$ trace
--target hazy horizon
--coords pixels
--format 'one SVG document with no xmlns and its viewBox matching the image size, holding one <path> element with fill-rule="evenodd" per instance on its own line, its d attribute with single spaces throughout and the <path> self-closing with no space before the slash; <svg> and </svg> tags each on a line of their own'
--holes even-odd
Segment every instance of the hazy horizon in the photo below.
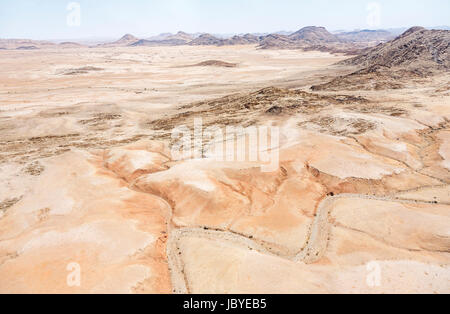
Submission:
<svg viewBox="0 0 450 314">
<path fill-rule="evenodd" d="M 449 0 L 409 1 L 404 0 L 392 1 L 383 0 L 375 1 L 345 0 L 341 1 L 321 0 L 312 2 L 304 0 L 268 0 L 264 1 L 252 0 L 230 0 L 226 1 L 212 0 L 136 0 L 124 1 L 114 0 L 80 1 L 26 0 L 2 0 L 0 4 L 0 38 L 24 38 L 45 40 L 71 39 L 118 38 L 127 33 L 143 38 L 165 33 L 183 31 L 190 33 L 236 34 L 241 33 L 271 33 L 279 31 L 295 31 L 306 26 L 323 26 L 332 31 L 340 30 L 405 28 L 417 25 L 427 27 L 446 26 L 450 20 L 450 4 Z"/>
</svg>

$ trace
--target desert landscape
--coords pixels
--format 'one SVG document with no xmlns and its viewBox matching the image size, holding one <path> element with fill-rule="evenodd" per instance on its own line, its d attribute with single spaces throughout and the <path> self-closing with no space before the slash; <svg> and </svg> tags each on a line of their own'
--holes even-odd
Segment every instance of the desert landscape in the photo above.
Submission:
<svg viewBox="0 0 450 314">
<path fill-rule="evenodd" d="M 183 32 L 143 40 L 128 33 L 117 41 L 90 46 L 73 42 L 55 43 L 31 40 L 0 40 L 0 178 L 0 293 L 191 293 L 293 294 L 304 293 L 450 293 L 450 31 L 412 27 L 398 36 L 386 31 L 367 31 L 333 34 L 322 27 L 307 27 L 291 34 L 241 35 L 223 39 L 209 34 L 194 35 Z M 276 169 L 261 171 L 267 161 L 246 159 L 221 161 L 209 157 L 203 145 L 199 156 L 173 157 L 173 130 L 183 125 L 193 130 L 199 117 L 205 127 L 266 127 L 279 129 L 279 141 L 269 149 L 279 157 Z M 235 136 L 206 144 L 216 148 L 235 142 Z M 77 271 L 81 281 L 70 284 L 72 271 Z"/>
</svg>

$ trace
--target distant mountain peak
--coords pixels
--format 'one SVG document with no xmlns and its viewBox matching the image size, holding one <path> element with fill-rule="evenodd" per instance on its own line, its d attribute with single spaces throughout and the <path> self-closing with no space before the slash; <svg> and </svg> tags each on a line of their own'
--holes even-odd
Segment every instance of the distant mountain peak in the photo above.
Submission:
<svg viewBox="0 0 450 314">
<path fill-rule="evenodd" d="M 125 34 L 123 37 L 118 40 L 118 42 L 127 42 L 136 41 L 139 39 L 131 34 Z"/>
<path fill-rule="evenodd" d="M 401 35 L 402 37 L 407 36 L 414 33 L 419 31 L 426 30 L 424 27 L 419 26 L 415 26 L 413 27 L 412 27 L 407 30 Z"/>
<path fill-rule="evenodd" d="M 337 42 L 342 41 L 338 37 L 328 32 L 325 27 L 315 26 L 307 26 L 290 35 L 289 34 L 289 38 L 296 40 L 302 40 L 308 42 L 315 43 L 313 44 L 318 44 L 326 42 Z"/>
</svg>

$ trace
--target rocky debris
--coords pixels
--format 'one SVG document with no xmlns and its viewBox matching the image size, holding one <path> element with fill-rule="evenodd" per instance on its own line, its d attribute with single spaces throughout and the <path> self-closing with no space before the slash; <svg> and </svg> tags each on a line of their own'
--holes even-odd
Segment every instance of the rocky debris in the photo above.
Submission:
<svg viewBox="0 0 450 314">
<path fill-rule="evenodd" d="M 206 125 L 240 125 L 247 126 L 254 125 L 263 120 L 266 115 L 276 116 L 281 114 L 290 116 L 301 115 L 312 116 L 321 112 L 331 105 L 345 106 L 346 105 L 361 105 L 366 104 L 370 101 L 361 97 L 357 97 L 344 95 L 324 96 L 306 92 L 299 90 L 292 90 L 273 87 L 269 87 L 252 93 L 232 95 L 216 99 L 194 103 L 186 106 L 183 106 L 178 113 L 148 122 L 148 126 L 155 130 L 166 132 L 170 131 L 176 126 L 190 124 L 193 120 L 195 116 L 202 116 Z M 360 110 L 367 106 L 360 106 Z"/>
<path fill-rule="evenodd" d="M 337 77 L 330 82 L 312 86 L 311 89 L 314 91 L 336 91 L 347 90 L 351 91 L 362 90 L 375 90 L 398 89 L 402 89 L 407 82 L 412 82 L 416 81 L 420 83 L 426 76 L 421 72 L 416 70 L 396 69 L 398 70 L 391 69 L 385 66 L 375 65 L 354 72 L 348 75 Z"/>
<path fill-rule="evenodd" d="M 270 108 L 265 112 L 269 114 L 277 115 L 281 114 L 283 112 L 283 108 L 282 108 L 278 106 L 274 106 Z"/>
<path fill-rule="evenodd" d="M 168 36 L 163 39 L 166 40 L 181 40 L 187 43 L 193 40 L 195 37 L 194 35 L 190 34 L 180 31 L 177 34 Z"/>
<path fill-rule="evenodd" d="M 235 63 L 226 62 L 218 60 L 208 60 L 206 61 L 205 61 L 192 65 L 194 67 L 211 67 L 209 66 L 218 67 L 233 68 L 237 67 L 237 64 Z"/>
<path fill-rule="evenodd" d="M 23 170 L 23 172 L 29 175 L 34 176 L 40 176 L 43 172 L 45 169 L 43 165 L 37 161 L 36 161 L 29 163 Z"/>
<path fill-rule="evenodd" d="M 7 199 L 1 202 L 0 203 L 0 212 L 3 214 L 11 207 L 18 203 L 21 199 L 22 198 L 15 198 L 11 199 Z"/>
<path fill-rule="evenodd" d="M 15 49 L 17 50 L 38 50 L 39 48 L 35 46 L 20 46 Z"/>
<path fill-rule="evenodd" d="M 67 69 L 60 71 L 59 70 L 59 74 L 64 75 L 72 75 L 87 74 L 91 72 L 96 72 L 105 70 L 102 68 L 92 66 L 86 66 L 84 67 Z"/>
</svg>

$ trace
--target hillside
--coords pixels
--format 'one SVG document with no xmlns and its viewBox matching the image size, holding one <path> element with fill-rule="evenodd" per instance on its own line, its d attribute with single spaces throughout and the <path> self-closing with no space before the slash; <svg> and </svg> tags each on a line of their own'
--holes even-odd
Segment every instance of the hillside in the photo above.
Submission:
<svg viewBox="0 0 450 314">
<path fill-rule="evenodd" d="M 380 65 L 388 67 L 407 67 L 427 71 L 441 69 L 448 69 L 450 66 L 449 46 L 450 48 L 450 31 L 444 30 L 430 30 L 420 27 L 413 27 L 392 41 L 378 46 L 357 57 L 342 62 L 342 64 L 359 66 L 360 67 L 367 67 L 375 65 Z"/>
<path fill-rule="evenodd" d="M 386 42 L 391 40 L 395 38 L 394 34 L 388 31 L 384 30 L 359 30 L 361 31 L 345 32 L 337 34 L 335 35 L 339 38 L 347 41 L 358 42 Z"/>
<path fill-rule="evenodd" d="M 128 46 L 133 43 L 138 41 L 139 39 L 136 37 L 130 34 L 126 34 L 118 40 L 114 42 L 102 44 L 98 45 L 98 47 L 110 48 L 111 47 L 124 47 Z"/>
<path fill-rule="evenodd" d="M 202 34 L 197 38 L 193 40 L 188 44 L 191 45 L 195 45 L 193 46 L 202 45 L 206 46 L 215 45 L 220 46 L 224 44 L 224 40 L 216 37 L 210 34 Z"/>
<path fill-rule="evenodd" d="M 318 51 L 334 53 L 341 53 L 351 55 L 356 55 L 361 52 L 361 50 L 368 47 L 368 43 L 364 42 L 354 42 L 346 40 L 332 34 L 323 27 L 310 26 L 301 29 L 298 31 L 289 35 L 271 34 L 261 38 L 259 46 L 260 49 L 300 49 L 306 51 Z"/>
<path fill-rule="evenodd" d="M 419 81 L 438 73 L 449 71 L 450 65 L 450 58 L 449 54 L 450 46 L 450 31 L 444 30 L 430 30 L 420 27 L 413 27 L 395 39 L 387 43 L 379 45 L 356 57 L 342 61 L 338 64 L 349 66 L 354 66 L 360 69 L 346 76 L 341 76 L 334 79 L 330 82 L 312 87 L 313 90 L 355 90 L 364 89 L 368 90 L 395 89 L 403 88 L 406 83 L 413 81 Z"/>
<path fill-rule="evenodd" d="M 128 46 L 133 47 L 145 46 L 149 47 L 166 46 L 177 46 L 186 44 L 186 41 L 181 39 L 175 39 L 155 40 L 148 40 L 142 39 L 128 45 Z"/>
<path fill-rule="evenodd" d="M 193 40 L 195 36 L 192 35 L 181 31 L 177 33 L 178 34 L 168 36 L 164 39 L 167 40 L 181 40 L 186 42 L 186 43 L 191 41 Z"/>
<path fill-rule="evenodd" d="M 310 44 L 316 45 L 320 44 L 329 43 L 344 42 L 344 40 L 334 35 L 329 32 L 323 27 L 310 26 L 301 29 L 298 31 L 288 36 L 291 40 L 299 42 L 299 41 Z"/>
</svg>

